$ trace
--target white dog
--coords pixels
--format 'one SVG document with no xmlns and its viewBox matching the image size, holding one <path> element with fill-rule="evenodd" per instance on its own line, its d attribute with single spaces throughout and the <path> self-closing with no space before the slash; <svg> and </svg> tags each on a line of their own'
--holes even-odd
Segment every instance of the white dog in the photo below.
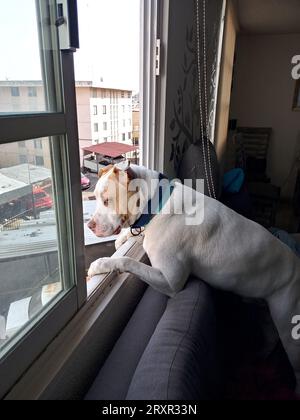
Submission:
<svg viewBox="0 0 300 420">
<path fill-rule="evenodd" d="M 293 327 L 292 320 L 295 315 L 300 315 L 300 262 L 291 250 L 261 226 L 243 217 L 215 200 L 188 188 L 177 182 L 163 204 L 163 209 L 159 211 L 145 228 L 143 247 L 147 253 L 152 266 L 147 265 L 126 257 L 110 258 L 102 258 L 92 263 L 88 272 L 88 276 L 114 271 L 132 273 L 157 290 L 171 297 L 183 288 L 190 274 L 195 275 L 214 287 L 233 292 L 245 297 L 264 298 L 268 303 L 271 314 L 296 375 L 297 385 L 297 393 L 300 393 L 300 341 L 293 338 L 291 332 Z M 126 164 L 123 168 L 119 166 L 110 166 L 100 173 L 95 192 L 97 203 L 97 209 L 88 226 L 98 236 L 107 236 L 121 232 L 121 228 L 127 228 L 117 240 L 117 247 L 130 236 L 130 226 L 134 225 L 140 218 L 142 211 L 133 211 L 132 201 L 138 209 L 144 209 L 158 191 L 153 193 L 150 186 L 154 179 L 158 186 L 159 174 L 145 168 Z M 143 180 L 142 186 L 137 191 L 130 187 L 130 181 Z M 183 205 L 184 197 L 190 197 L 192 192 L 193 200 L 188 206 Z M 194 213 L 199 223 L 186 223 Z M 111 185 L 118 187 L 116 193 L 112 194 Z M 184 206 L 182 215 L 176 210 Z M 131 206 L 126 206 L 131 201 Z"/>
</svg>

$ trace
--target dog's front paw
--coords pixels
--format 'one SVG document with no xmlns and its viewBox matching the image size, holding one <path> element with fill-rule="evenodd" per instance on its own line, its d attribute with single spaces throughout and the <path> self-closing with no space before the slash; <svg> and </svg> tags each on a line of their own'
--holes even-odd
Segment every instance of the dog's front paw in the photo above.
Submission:
<svg viewBox="0 0 300 420">
<path fill-rule="evenodd" d="M 127 235 L 125 236 L 126 235 L 121 235 L 116 239 L 115 244 L 115 249 L 117 250 L 128 240 Z"/>
<path fill-rule="evenodd" d="M 112 258 L 100 258 L 92 263 L 88 271 L 88 277 L 90 278 L 96 275 L 101 274 L 105 274 L 114 271 L 118 271 L 118 269 L 117 260 Z"/>
<path fill-rule="evenodd" d="M 127 242 L 128 239 L 132 236 L 130 228 L 125 228 L 127 229 L 122 229 L 121 233 L 120 233 L 115 242 L 115 247 L 117 251 L 123 244 Z"/>
</svg>

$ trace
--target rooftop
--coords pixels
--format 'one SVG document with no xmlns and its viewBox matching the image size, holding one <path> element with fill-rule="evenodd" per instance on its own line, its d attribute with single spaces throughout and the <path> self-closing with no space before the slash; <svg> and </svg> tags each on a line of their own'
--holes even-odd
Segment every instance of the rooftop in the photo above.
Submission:
<svg viewBox="0 0 300 420">
<path fill-rule="evenodd" d="M 12 179 L 18 181 L 27 185 L 38 183 L 46 180 L 51 178 L 51 170 L 46 168 L 28 164 L 27 163 L 0 169 L 0 174 Z"/>
<path fill-rule="evenodd" d="M 108 142 L 82 148 L 85 152 L 94 153 L 115 158 L 121 155 L 137 150 L 139 148 L 136 146 L 132 146 L 125 144 L 117 142 Z"/>
<path fill-rule="evenodd" d="M 29 185 L 25 183 L 9 177 L 0 173 L 0 205 L 4 204 L 12 200 L 30 193 L 31 189 Z"/>
<path fill-rule="evenodd" d="M 42 87 L 44 84 L 42 80 L 0 80 L 0 87 L 23 87 L 21 86 L 28 87 Z M 98 89 L 104 89 L 122 91 L 127 92 L 131 92 L 133 91 L 126 88 L 118 87 L 114 87 L 107 85 L 106 86 L 104 82 L 99 83 L 91 81 L 76 81 L 75 83 L 77 88 L 84 87 L 88 87 Z"/>
</svg>

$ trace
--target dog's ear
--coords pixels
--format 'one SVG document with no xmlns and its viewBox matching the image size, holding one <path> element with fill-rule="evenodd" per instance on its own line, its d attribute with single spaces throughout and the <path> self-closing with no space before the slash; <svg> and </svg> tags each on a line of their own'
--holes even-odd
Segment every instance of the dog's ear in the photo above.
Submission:
<svg viewBox="0 0 300 420">
<path fill-rule="evenodd" d="M 129 181 L 137 177 L 130 165 L 130 161 L 128 160 L 126 160 L 119 163 L 114 166 L 114 171 L 117 175 L 119 171 L 124 172 L 126 172 L 128 177 L 128 179 Z"/>
<path fill-rule="evenodd" d="M 130 162 L 127 158 L 125 161 L 122 161 L 114 165 L 115 170 L 123 171 L 127 171 L 130 167 Z"/>
<path fill-rule="evenodd" d="M 105 167 L 100 169 L 98 175 L 99 178 L 103 177 L 101 176 L 103 175 L 109 171 L 113 168 L 113 165 L 111 164 Z"/>
</svg>

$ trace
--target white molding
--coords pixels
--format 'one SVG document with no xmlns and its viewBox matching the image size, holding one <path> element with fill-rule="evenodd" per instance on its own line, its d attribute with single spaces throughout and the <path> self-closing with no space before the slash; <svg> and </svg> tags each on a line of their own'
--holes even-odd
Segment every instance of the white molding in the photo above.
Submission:
<svg viewBox="0 0 300 420">
<path fill-rule="evenodd" d="M 141 0 L 141 31 L 140 35 L 141 43 L 140 84 L 140 109 L 141 113 L 140 124 L 140 144 L 141 150 L 140 155 L 142 164 L 150 169 L 155 169 L 155 130 L 156 116 L 155 109 L 156 87 L 156 56 L 157 25 L 158 0 Z"/>
<path fill-rule="evenodd" d="M 215 142 L 215 138 L 216 124 L 217 112 L 218 100 L 219 94 L 218 96 L 220 81 L 220 75 L 222 55 L 223 47 L 224 34 L 225 20 L 227 5 L 227 0 L 223 0 L 220 25 L 219 37 L 217 57 L 217 62 L 216 83 L 216 87 L 214 91 L 214 115 L 211 133 L 211 140 L 214 145 Z"/>
<path fill-rule="evenodd" d="M 160 7 L 158 13 L 158 34 L 160 38 L 160 76 L 157 80 L 156 99 L 156 110 L 155 133 L 155 137 L 154 141 L 155 147 L 155 169 L 163 173 L 165 169 L 164 166 L 165 143 L 166 137 L 166 126 L 165 122 L 166 118 L 166 113 L 167 95 L 166 97 L 167 87 L 168 46 L 169 24 L 169 18 L 170 0 L 162 0 L 160 3 Z"/>
</svg>

